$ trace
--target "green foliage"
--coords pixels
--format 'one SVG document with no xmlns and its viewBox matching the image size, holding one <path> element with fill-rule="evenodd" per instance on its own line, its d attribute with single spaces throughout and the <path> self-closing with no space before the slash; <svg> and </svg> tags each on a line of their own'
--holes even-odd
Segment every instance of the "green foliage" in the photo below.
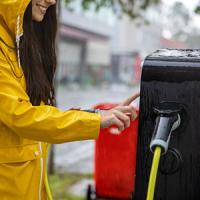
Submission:
<svg viewBox="0 0 200 200">
<path fill-rule="evenodd" d="M 51 189 L 53 195 L 53 199 L 60 200 L 83 200 L 86 198 L 72 195 L 70 192 L 70 187 L 82 180 L 85 179 L 92 179 L 93 175 L 87 174 L 80 174 L 70 173 L 67 173 L 63 174 L 57 174 L 49 176 L 49 181 Z"/>
<path fill-rule="evenodd" d="M 75 1 L 80 1 L 82 6 L 83 11 L 84 10 L 88 10 L 92 7 L 95 8 L 96 11 L 98 11 L 103 8 L 109 8 L 113 10 L 113 12 L 119 15 L 119 11 L 120 9 L 120 14 L 125 14 L 131 17 L 131 18 L 135 18 L 139 16 L 140 16 L 140 11 L 144 10 L 153 4 L 157 4 L 160 3 L 160 0 L 118 0 L 64 0 L 68 8 L 69 8 L 71 3 Z"/>
<path fill-rule="evenodd" d="M 196 14 L 200 14 L 200 5 L 196 7 L 195 12 Z"/>
<path fill-rule="evenodd" d="M 135 19 L 133 18 L 141 17 L 141 12 L 143 11 L 152 5 L 156 5 L 160 3 L 162 1 L 160 0 L 64 0 L 66 5 L 69 10 L 74 10 L 69 6 L 73 3 L 76 2 L 80 2 L 82 9 L 86 11 L 90 9 L 90 8 L 94 8 L 97 12 L 103 8 L 108 8 L 112 10 L 117 16 L 121 16 L 123 14 L 128 15 L 129 17 Z M 196 14 L 200 14 L 200 5 L 198 5 L 195 9 L 194 11 Z"/>
</svg>

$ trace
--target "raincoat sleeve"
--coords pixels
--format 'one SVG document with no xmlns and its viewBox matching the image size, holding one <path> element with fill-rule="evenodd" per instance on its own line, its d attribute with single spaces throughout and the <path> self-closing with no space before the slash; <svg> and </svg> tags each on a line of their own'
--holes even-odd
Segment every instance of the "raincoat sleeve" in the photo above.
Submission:
<svg viewBox="0 0 200 200">
<path fill-rule="evenodd" d="M 28 96 L 21 84 L 16 78 L 12 70 L 10 65 L 0 56 L 0 121 L 6 126 L 13 130 L 17 134 L 22 137 L 33 140 L 41 141 L 51 143 L 61 143 L 69 141 L 81 140 L 90 139 L 94 139 L 98 137 L 100 126 L 100 115 L 95 113 L 89 113 L 81 111 L 70 110 L 65 112 L 61 112 L 61 111 L 54 107 L 45 105 L 37 106 L 32 105 Z"/>
</svg>

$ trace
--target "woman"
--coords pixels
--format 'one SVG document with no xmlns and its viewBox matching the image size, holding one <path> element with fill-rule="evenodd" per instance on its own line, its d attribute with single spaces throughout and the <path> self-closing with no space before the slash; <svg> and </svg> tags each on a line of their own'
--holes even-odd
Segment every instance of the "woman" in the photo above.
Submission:
<svg viewBox="0 0 200 200">
<path fill-rule="evenodd" d="M 132 96 L 120 105 L 113 109 L 102 113 L 90 113 L 82 111 L 70 110 L 63 112 L 54 107 L 54 97 L 53 78 L 56 66 L 55 46 L 56 28 L 56 0 L 16 0 L 0 0 L 0 198 L 3 200 L 43 200 L 47 199 L 44 181 L 44 176 L 46 168 L 46 147 L 47 143 L 60 143 L 77 140 L 94 139 L 98 137 L 100 127 L 103 128 L 112 125 L 116 125 L 121 131 L 130 125 L 130 119 L 126 114 L 131 114 L 133 120 L 137 116 L 129 104 L 139 95 Z"/>
</svg>

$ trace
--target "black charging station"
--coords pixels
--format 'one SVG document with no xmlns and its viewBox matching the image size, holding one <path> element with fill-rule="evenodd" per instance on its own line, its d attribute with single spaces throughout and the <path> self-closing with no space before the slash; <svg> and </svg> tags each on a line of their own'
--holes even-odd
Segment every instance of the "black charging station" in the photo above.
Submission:
<svg viewBox="0 0 200 200">
<path fill-rule="evenodd" d="M 164 152 L 160 161 L 155 189 L 154 200 L 200 200 L 200 50 L 196 49 L 195 50 L 189 49 L 180 50 L 164 49 L 157 51 L 146 58 L 143 65 L 141 85 L 140 107 L 138 140 L 137 155 L 136 180 L 136 184 L 134 196 L 133 200 L 145 200 L 146 198 L 148 184 L 153 154 L 149 147 L 152 139 L 158 113 L 163 110 L 178 112 L 180 116 L 181 121 L 180 125 L 171 135 L 167 152 Z"/>
</svg>

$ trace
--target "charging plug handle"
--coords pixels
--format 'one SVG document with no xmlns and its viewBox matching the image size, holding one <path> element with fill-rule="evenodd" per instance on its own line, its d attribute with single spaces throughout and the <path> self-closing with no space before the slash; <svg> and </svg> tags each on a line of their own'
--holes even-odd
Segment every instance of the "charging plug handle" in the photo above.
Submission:
<svg viewBox="0 0 200 200">
<path fill-rule="evenodd" d="M 172 113 L 161 111 L 163 112 L 159 112 L 159 114 L 156 119 L 156 126 L 155 126 L 150 146 L 151 151 L 154 152 L 154 150 L 156 146 L 160 146 L 162 149 L 162 154 L 164 154 L 167 152 L 171 135 L 172 132 L 179 127 L 181 120 L 180 116 L 179 114 L 175 112 L 170 112 Z"/>
</svg>

